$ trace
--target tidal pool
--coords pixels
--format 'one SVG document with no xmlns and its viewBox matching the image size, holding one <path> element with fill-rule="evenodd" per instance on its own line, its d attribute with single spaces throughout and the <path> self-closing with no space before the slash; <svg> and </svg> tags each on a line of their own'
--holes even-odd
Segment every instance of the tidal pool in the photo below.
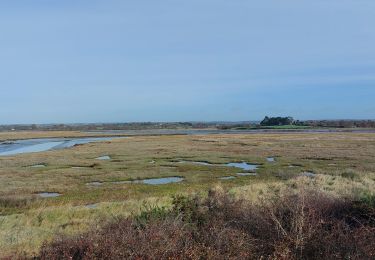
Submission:
<svg viewBox="0 0 375 260">
<path fill-rule="evenodd" d="M 91 209 L 96 209 L 98 207 L 98 203 L 94 203 L 96 204 L 91 204 L 85 205 L 86 208 Z"/>
<path fill-rule="evenodd" d="M 136 182 L 137 181 L 117 181 L 113 182 L 110 183 L 114 184 L 128 184 Z"/>
<path fill-rule="evenodd" d="M 231 176 L 224 176 L 226 177 L 221 177 L 218 179 L 225 180 L 235 179 L 237 177 Z"/>
<path fill-rule="evenodd" d="M 68 148 L 72 147 L 76 145 L 91 143 L 92 142 L 107 141 L 111 140 L 115 138 L 122 138 L 120 137 L 107 137 L 93 138 L 88 137 L 84 138 L 69 138 L 71 139 L 63 138 L 51 138 L 31 139 L 19 140 L 11 142 L 4 142 L 0 143 L 0 156 L 8 156 L 25 153 L 41 152 L 50 150 L 54 150 Z"/>
<path fill-rule="evenodd" d="M 43 198 L 51 198 L 61 196 L 61 194 L 60 193 L 52 192 L 41 192 L 43 193 L 38 193 L 37 195 Z"/>
<path fill-rule="evenodd" d="M 94 159 L 101 160 L 111 160 L 111 157 L 107 155 L 103 156 L 101 156 Z"/>
<path fill-rule="evenodd" d="M 302 173 L 301 172 L 301 176 L 303 176 L 311 178 L 315 178 L 316 176 L 316 174 L 312 172 L 306 171 Z"/>
<path fill-rule="evenodd" d="M 257 176 L 257 173 L 236 173 L 237 175 L 242 176 Z"/>
<path fill-rule="evenodd" d="M 235 162 L 224 164 L 213 164 L 208 162 L 200 161 L 180 161 L 177 163 L 187 163 L 199 165 L 206 166 L 219 166 L 234 167 L 242 169 L 246 171 L 253 171 L 258 169 L 259 165 L 246 163 L 247 162 L 235 163 Z"/>
<path fill-rule="evenodd" d="M 226 166 L 231 167 L 241 168 L 242 169 L 246 171 L 253 171 L 258 169 L 259 165 L 246 163 L 247 162 L 242 162 L 240 163 L 230 163 L 226 164 Z"/>
<path fill-rule="evenodd" d="M 30 166 L 32 168 L 43 168 L 47 166 L 44 164 L 38 164 Z"/>
<path fill-rule="evenodd" d="M 155 178 L 139 180 L 129 181 L 122 181 L 114 182 L 112 183 L 119 184 L 130 184 L 128 183 L 140 184 L 159 185 L 172 183 L 176 183 L 180 182 L 184 180 L 184 178 L 180 177 L 166 177 L 162 178 Z"/>
<path fill-rule="evenodd" d="M 212 164 L 207 162 L 199 161 L 180 161 L 177 163 L 187 163 L 199 165 L 208 166 L 217 166 L 216 164 Z"/>
<path fill-rule="evenodd" d="M 91 186 L 100 186 L 104 184 L 101 182 L 95 181 L 93 182 L 86 183 L 86 185 Z"/>
<path fill-rule="evenodd" d="M 143 183 L 153 185 L 158 185 L 162 184 L 175 183 L 183 181 L 183 178 L 179 177 L 168 177 L 164 178 L 160 178 L 148 179 L 142 180 Z"/>
</svg>

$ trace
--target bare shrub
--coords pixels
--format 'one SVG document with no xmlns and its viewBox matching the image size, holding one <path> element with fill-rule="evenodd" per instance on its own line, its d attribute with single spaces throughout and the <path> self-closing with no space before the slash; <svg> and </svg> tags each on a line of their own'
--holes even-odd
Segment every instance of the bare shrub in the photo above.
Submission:
<svg viewBox="0 0 375 260">
<path fill-rule="evenodd" d="M 56 238 L 54 242 L 43 245 L 39 259 L 370 259 L 375 257 L 375 217 L 374 208 L 362 203 L 337 199 L 315 191 L 303 190 L 296 195 L 288 195 L 265 202 L 260 205 L 254 205 L 244 201 L 234 199 L 221 190 L 211 190 L 207 198 L 176 196 L 171 210 L 163 208 L 151 209 L 135 218 L 122 219 L 106 225 L 101 230 L 94 230 L 81 236 L 71 238 L 67 237 Z"/>
</svg>

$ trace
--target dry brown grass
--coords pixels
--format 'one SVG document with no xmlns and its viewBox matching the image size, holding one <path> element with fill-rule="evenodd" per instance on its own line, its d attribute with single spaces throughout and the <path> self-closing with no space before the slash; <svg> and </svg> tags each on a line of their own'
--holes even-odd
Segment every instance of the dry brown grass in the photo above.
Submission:
<svg viewBox="0 0 375 260">
<path fill-rule="evenodd" d="M 103 227 L 77 237 L 60 237 L 50 244 L 44 244 L 39 259 L 372 259 L 375 255 L 375 210 L 365 204 L 337 199 L 313 190 L 302 191 L 297 194 L 288 195 L 260 205 L 249 204 L 243 201 L 233 199 L 220 191 L 210 191 L 207 199 L 175 197 L 173 210 L 154 208 L 135 218 L 120 219 Z"/>
</svg>

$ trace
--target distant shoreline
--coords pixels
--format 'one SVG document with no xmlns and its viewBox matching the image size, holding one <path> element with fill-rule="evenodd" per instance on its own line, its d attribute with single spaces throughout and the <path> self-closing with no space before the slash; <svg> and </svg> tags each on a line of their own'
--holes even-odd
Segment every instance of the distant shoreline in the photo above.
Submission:
<svg viewBox="0 0 375 260">
<path fill-rule="evenodd" d="M 375 133 L 375 128 L 293 128 L 295 129 L 281 128 L 243 129 L 232 129 L 224 130 L 209 128 L 205 129 L 155 129 L 133 130 L 103 130 L 81 131 L 57 131 L 53 130 L 33 131 L 0 131 L 0 146 L 2 142 L 32 139 L 64 138 L 74 139 L 75 138 L 87 138 L 110 137 L 144 136 L 193 135 L 208 135 L 253 134 L 318 134 L 341 133 L 347 133 L 368 134 Z"/>
</svg>

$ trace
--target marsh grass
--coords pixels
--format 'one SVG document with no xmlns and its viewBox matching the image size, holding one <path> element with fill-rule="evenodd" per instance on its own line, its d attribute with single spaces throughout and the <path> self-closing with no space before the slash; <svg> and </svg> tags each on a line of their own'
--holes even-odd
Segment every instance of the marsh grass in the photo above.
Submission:
<svg viewBox="0 0 375 260">
<path fill-rule="evenodd" d="M 36 254 L 43 242 L 48 241 L 56 235 L 61 234 L 74 235 L 84 232 L 91 227 L 95 227 L 99 226 L 103 223 L 133 214 L 137 214 L 143 209 L 143 205 L 170 205 L 171 198 L 155 198 L 151 197 L 145 200 L 129 200 L 121 202 L 108 202 L 98 203 L 96 209 L 90 209 L 84 205 L 78 206 L 71 205 L 53 206 L 41 206 L 35 210 L 30 210 L 23 214 L 14 214 L 7 216 L 0 217 L 0 238 L 0 251 L 3 256 L 13 254 L 29 256 Z"/>
<path fill-rule="evenodd" d="M 358 179 L 359 176 L 358 175 L 354 170 L 350 169 L 348 169 L 341 173 L 341 175 L 343 178 L 347 178 L 352 180 L 357 179 Z"/>
<path fill-rule="evenodd" d="M 209 189 L 219 183 L 234 196 L 254 203 L 281 195 L 289 189 L 297 191 L 301 187 L 316 188 L 333 196 L 347 198 L 361 198 L 372 202 L 375 189 L 375 141 L 375 134 L 335 133 L 337 134 L 284 134 L 218 135 L 186 136 L 141 136 L 124 139 L 115 139 L 109 142 L 93 143 L 62 150 L 20 155 L 0 158 L 0 257 L 15 251 L 24 251 L 27 256 L 33 256 L 43 241 L 52 239 L 57 234 L 74 234 L 88 229 L 98 219 L 106 220 L 128 215 L 138 210 L 143 201 L 155 198 L 158 206 L 170 206 L 170 197 L 179 194 L 206 194 Z M 199 165 L 175 163 L 180 159 L 192 161 L 205 161 L 217 164 L 223 164 L 235 161 L 244 161 L 263 165 L 257 170 L 258 176 L 241 176 L 232 180 L 220 181 L 219 177 L 236 175 L 238 169 L 227 167 L 214 167 Z M 156 186 L 137 184 L 111 184 L 109 182 L 150 178 L 170 177 L 180 176 L 186 179 L 180 183 Z M 55 133 L 39 133 L 33 137 L 28 133 L 1 133 L 0 137 L 7 138 L 38 137 Z M 57 198 L 42 199 L 34 195 L 40 192 L 57 192 L 64 195 Z M 300 173 L 309 170 L 317 174 L 314 179 L 299 176 Z M 94 159 L 104 154 L 111 155 L 112 161 L 99 161 Z M 89 187 L 86 183 L 97 181 L 107 183 L 99 187 Z M 275 163 L 267 163 L 265 159 L 271 155 L 278 158 Z M 24 167 L 42 163 L 48 166 L 43 168 Z M 99 203 L 96 209 L 86 209 L 85 205 Z M 78 133 L 62 132 L 56 136 L 70 136 Z M 289 164 L 297 164 L 301 167 L 288 168 Z M 72 166 L 89 166 L 84 168 L 72 169 Z"/>
</svg>

